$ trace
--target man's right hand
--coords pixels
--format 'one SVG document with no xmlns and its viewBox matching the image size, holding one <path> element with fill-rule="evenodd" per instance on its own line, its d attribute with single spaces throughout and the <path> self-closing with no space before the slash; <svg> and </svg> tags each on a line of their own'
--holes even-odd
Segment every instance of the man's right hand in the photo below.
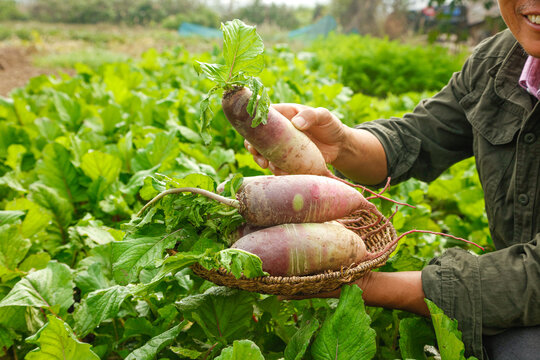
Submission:
<svg viewBox="0 0 540 360">
<path fill-rule="evenodd" d="M 298 104 L 283 103 L 281 104 L 272 104 L 273 107 L 291 121 L 296 128 L 302 131 L 314 142 L 321 152 L 326 162 L 332 164 L 339 156 L 341 148 L 345 141 L 346 136 L 346 132 L 349 128 L 344 125 L 339 119 L 328 110 L 324 108 L 315 108 Z M 275 175 L 282 175 L 286 174 L 283 170 L 279 169 L 265 158 L 246 140 L 244 144 L 246 148 L 253 156 L 255 161 L 263 168 L 269 168 Z"/>
</svg>

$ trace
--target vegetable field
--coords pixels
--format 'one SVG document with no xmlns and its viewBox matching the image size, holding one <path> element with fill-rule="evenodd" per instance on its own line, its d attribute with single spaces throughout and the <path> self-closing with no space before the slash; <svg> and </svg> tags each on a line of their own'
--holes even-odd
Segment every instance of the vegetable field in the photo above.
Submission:
<svg viewBox="0 0 540 360">
<path fill-rule="evenodd" d="M 219 43 L 212 52 L 190 53 L 181 46 L 161 52 L 150 50 L 137 59 L 91 66 L 78 63 L 74 76 L 35 77 L 25 86 L 0 99 L 0 359 L 397 359 L 464 359 L 458 327 L 430 302 L 431 320 L 404 312 L 364 306 L 358 286 L 344 286 L 340 299 L 286 300 L 273 296 L 220 287 L 195 275 L 189 266 L 198 263 L 208 268 L 225 266 L 235 275 L 257 276 L 262 274 L 257 258 L 229 247 L 235 231 L 244 221 L 235 209 L 196 194 L 172 194 L 136 216 L 148 201 L 166 189 L 192 186 L 217 193 L 217 185 L 228 180 L 221 195 L 232 198 L 243 176 L 271 175 L 259 167 L 243 147 L 243 139 L 226 120 L 219 98 L 209 98 L 208 128 L 201 133 L 201 103 L 214 84 L 196 72 L 195 62 L 224 64 Z M 384 117 L 400 116 L 444 85 L 465 59 L 438 47 L 415 46 L 366 37 L 335 35 L 294 50 L 285 44 L 268 45 L 264 53 L 264 68 L 259 76 L 272 102 L 293 102 L 328 108 L 349 125 Z M 481 189 L 472 159 L 455 165 L 430 185 L 414 179 L 392 187 L 386 195 L 416 207 L 402 207 L 391 220 L 398 234 L 414 229 L 448 232 L 492 249 Z M 414 234 L 403 238 L 387 263 L 377 271 L 419 270 L 448 247 L 460 246 L 476 253 L 480 250 L 461 242 L 428 234 Z M 378 199 L 373 201 L 386 217 L 394 212 L 393 203 Z"/>
</svg>

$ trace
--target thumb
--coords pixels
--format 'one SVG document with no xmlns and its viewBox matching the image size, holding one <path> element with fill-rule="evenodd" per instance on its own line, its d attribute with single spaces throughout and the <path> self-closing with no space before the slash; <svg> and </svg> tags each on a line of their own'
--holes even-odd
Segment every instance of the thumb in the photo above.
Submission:
<svg viewBox="0 0 540 360">
<path fill-rule="evenodd" d="M 309 108 L 301 111 L 295 116 L 291 120 L 294 126 L 299 130 L 305 131 L 313 126 L 325 126 L 329 125 L 332 121 L 332 115 L 330 111 L 324 108 Z"/>
<path fill-rule="evenodd" d="M 292 123 L 297 129 L 302 131 L 307 129 L 308 127 L 309 129 L 309 125 L 304 116 L 303 116 L 299 114 L 292 118 L 291 121 Z"/>
</svg>

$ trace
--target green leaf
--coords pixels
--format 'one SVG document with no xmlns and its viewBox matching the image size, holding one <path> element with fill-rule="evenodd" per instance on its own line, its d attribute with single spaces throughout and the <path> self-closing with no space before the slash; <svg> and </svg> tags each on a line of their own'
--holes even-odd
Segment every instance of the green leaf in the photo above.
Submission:
<svg viewBox="0 0 540 360">
<path fill-rule="evenodd" d="M 26 215 L 22 224 L 21 232 L 24 237 L 29 238 L 45 228 L 51 219 L 51 215 L 47 212 L 42 210 L 42 208 L 37 204 L 31 201 L 26 198 L 19 198 L 9 202 L 6 206 L 6 210 L 26 210 Z"/>
<path fill-rule="evenodd" d="M 247 278 L 251 278 L 269 275 L 262 270 L 262 262 L 260 258 L 253 254 L 239 249 L 226 249 L 219 252 L 218 255 L 219 263 L 226 269 L 232 272 L 235 277 L 239 278 L 243 275 Z"/>
<path fill-rule="evenodd" d="M 80 126 L 81 120 L 81 107 L 76 98 L 72 98 L 67 94 L 55 91 L 52 95 L 53 102 L 56 108 L 58 116 L 60 121 L 65 124 L 70 131 L 76 132 Z"/>
<path fill-rule="evenodd" d="M 16 222 L 22 217 L 26 214 L 22 211 L 14 211 L 0 210 L 0 226 L 7 224 L 12 224 Z"/>
<path fill-rule="evenodd" d="M 5 164 L 11 167 L 11 168 L 17 172 L 21 170 L 20 168 L 23 156 L 27 151 L 25 147 L 23 145 L 17 144 L 13 144 L 8 147 L 8 155 Z"/>
<path fill-rule="evenodd" d="M 174 247 L 177 237 L 164 234 L 162 235 L 144 235 L 137 237 L 127 237 L 122 241 L 113 243 L 113 257 L 114 261 L 113 268 L 115 280 L 120 284 L 124 285 L 136 280 L 139 273 L 142 268 L 151 264 L 158 259 L 162 259 L 165 249 Z"/>
<path fill-rule="evenodd" d="M 16 335 L 12 329 L 4 327 L 5 326 L 0 325 L 0 357 L 4 357 L 7 353 L 6 351 L 14 344 L 14 341 L 16 337 Z"/>
<path fill-rule="evenodd" d="M 75 325 L 75 330 L 79 336 L 85 336 L 103 321 L 115 317 L 120 309 L 120 307 L 127 297 L 131 295 L 134 288 L 133 286 L 121 286 L 117 285 L 106 289 L 97 290 L 90 293 L 83 299 L 78 307 L 76 307 L 74 315 Z"/>
<path fill-rule="evenodd" d="M 27 257 L 19 266 L 20 270 L 26 272 L 44 269 L 47 265 L 50 262 L 51 258 L 49 254 L 45 252 L 39 252 L 41 253 L 32 254 Z"/>
<path fill-rule="evenodd" d="M 465 359 L 465 350 L 461 333 L 458 329 L 457 320 L 451 319 L 439 308 L 431 301 L 429 299 L 425 299 L 427 305 L 431 314 L 431 317 L 437 340 L 438 346 L 442 359 Z M 468 360 L 476 360 L 476 357 L 469 357 Z"/>
<path fill-rule="evenodd" d="M 264 357 L 261 352 L 259 347 L 253 342 L 249 340 L 238 340 L 233 342 L 233 345 L 223 349 L 221 353 L 215 360 L 243 360 L 247 359 L 254 360 L 264 360 Z"/>
<path fill-rule="evenodd" d="M 88 242 L 89 247 L 92 247 L 96 245 L 101 245 L 116 241 L 115 239 L 107 227 L 103 226 L 87 225 L 89 226 L 75 226 L 69 229 L 75 231 L 82 237 L 87 237 L 89 241 Z"/>
<path fill-rule="evenodd" d="M 30 240 L 23 238 L 20 232 L 20 225 L 16 224 L 12 224 L 10 225 L 4 225 L 0 226 L 0 269 L 3 267 L 13 271 L 17 268 L 18 264 L 24 259 L 31 246 Z"/>
<path fill-rule="evenodd" d="M 342 287 L 340 299 L 337 307 L 335 311 L 329 318 L 325 320 L 318 335 L 315 340 L 311 348 L 312 357 L 316 360 L 345 359 L 351 359 L 364 360 L 372 359 L 376 352 L 376 333 L 370 326 L 370 318 L 365 311 L 364 304 L 362 297 L 362 292 L 357 285 L 347 285 Z"/>
<path fill-rule="evenodd" d="M 169 274 L 175 275 L 179 271 L 201 260 L 206 254 L 197 253 L 179 252 L 172 256 L 167 257 L 164 261 L 158 273 L 157 273 L 152 281 L 156 281 L 164 277 Z"/>
<path fill-rule="evenodd" d="M 435 335 L 431 326 L 424 318 L 415 317 L 411 318 L 406 318 L 401 320 L 399 324 L 399 332 L 400 336 L 399 341 L 399 346 L 401 353 L 403 359 L 427 359 L 424 350 L 425 345 L 435 345 L 436 342 Z"/>
<path fill-rule="evenodd" d="M 227 84 L 228 69 L 225 65 L 219 64 L 212 64 L 200 62 L 196 62 L 196 69 L 198 73 L 203 73 L 211 80 L 217 83 L 221 87 Z"/>
<path fill-rule="evenodd" d="M 122 167 L 121 161 L 118 157 L 98 151 L 93 151 L 86 154 L 82 157 L 81 168 L 85 174 L 95 181 L 100 177 L 106 179 L 107 183 L 111 184 L 117 180 Z"/>
<path fill-rule="evenodd" d="M 165 133 L 161 132 L 155 135 L 154 134 L 152 141 L 143 149 L 138 151 L 136 155 L 132 160 L 131 164 L 133 169 L 135 172 L 152 168 L 159 165 L 159 169 L 170 167 L 179 152 L 178 141 L 174 132 Z"/>
<path fill-rule="evenodd" d="M 110 285 L 109 280 L 105 276 L 102 268 L 102 264 L 95 262 L 86 269 L 79 271 L 75 277 L 74 281 L 81 292 L 84 295 L 94 291 L 108 288 Z"/>
<path fill-rule="evenodd" d="M 52 215 L 53 220 L 57 227 L 63 239 L 67 239 L 66 231 L 71 222 L 73 209 L 70 203 L 65 199 L 59 196 L 56 190 L 39 183 L 33 183 L 30 188 L 30 199 L 42 207 L 50 211 Z"/>
<path fill-rule="evenodd" d="M 203 353 L 199 351 L 178 346 L 172 346 L 171 345 L 170 350 L 176 354 L 180 355 L 183 358 L 193 359 L 194 360 L 199 358 Z"/>
<path fill-rule="evenodd" d="M 262 40 L 256 31 L 256 27 L 246 25 L 241 21 L 236 19 L 226 23 L 224 26 L 222 23 L 223 39 L 224 37 L 223 53 L 228 70 L 227 81 L 228 82 L 240 73 L 244 73 L 250 76 L 256 75 L 262 71 L 264 65 L 262 55 L 264 48 Z"/>
<path fill-rule="evenodd" d="M 25 359 L 30 360 L 99 360 L 99 358 L 91 349 L 91 345 L 82 342 L 77 339 L 68 324 L 54 316 L 49 315 L 47 324 L 34 335 L 31 337 L 27 338 L 27 342 L 40 346 L 26 355 Z"/>
<path fill-rule="evenodd" d="M 285 360 L 302 360 L 313 335 L 319 327 L 319 323 L 317 319 L 314 318 L 304 322 L 302 326 L 292 337 L 285 348 L 284 355 Z"/>
<path fill-rule="evenodd" d="M 41 182 L 45 185 L 56 190 L 60 196 L 67 200 L 72 204 L 86 199 L 85 189 L 80 184 L 80 174 L 77 173 L 75 166 L 71 163 L 70 154 L 66 148 L 55 142 L 47 145 L 43 151 L 43 158 L 38 163 L 36 167 L 36 171 Z"/>
<path fill-rule="evenodd" d="M 203 293 L 186 297 L 176 303 L 178 309 L 183 313 L 186 318 L 196 322 L 201 326 L 209 338 L 231 340 L 244 337 L 251 324 L 253 311 L 254 294 L 231 289 L 224 287 L 212 287 Z"/>
<path fill-rule="evenodd" d="M 175 338 L 179 335 L 180 331 L 186 326 L 187 320 L 181 321 L 181 323 L 159 335 L 154 337 L 144 345 L 130 353 L 126 358 L 126 360 L 150 360 L 155 359 L 160 351 L 165 347 L 173 342 Z"/>
<path fill-rule="evenodd" d="M 70 306 L 73 304 L 73 289 L 74 285 L 72 281 L 70 268 L 63 264 L 53 261 L 51 261 L 46 268 L 29 274 L 29 275 L 17 282 L 11 291 L 0 302 L 0 307 L 13 306 L 27 306 L 50 309 L 59 314 L 65 314 Z"/>
</svg>

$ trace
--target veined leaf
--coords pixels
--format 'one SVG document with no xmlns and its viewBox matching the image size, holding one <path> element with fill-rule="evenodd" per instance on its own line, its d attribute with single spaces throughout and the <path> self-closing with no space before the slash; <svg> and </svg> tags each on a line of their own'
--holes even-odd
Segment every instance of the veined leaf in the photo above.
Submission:
<svg viewBox="0 0 540 360">
<path fill-rule="evenodd" d="M 425 299 L 430 312 L 437 340 L 438 346 L 442 359 L 454 359 L 465 360 L 465 350 L 461 333 L 458 329 L 457 321 L 446 316 L 442 310 L 435 305 L 432 301 Z M 470 357 L 466 360 L 478 360 L 474 357 Z"/>
<path fill-rule="evenodd" d="M 181 321 L 181 323 L 159 335 L 154 337 L 144 345 L 130 353 L 126 358 L 126 360 L 150 360 L 155 359 L 160 351 L 166 346 L 173 342 L 175 338 L 179 335 L 180 331 L 186 326 L 187 320 Z"/>
<path fill-rule="evenodd" d="M 249 340 L 237 340 L 233 342 L 233 345 L 223 349 L 221 353 L 215 360 L 242 360 L 246 359 L 255 360 L 264 360 L 264 357 L 261 352 L 259 347 L 253 342 Z"/>
<path fill-rule="evenodd" d="M 223 49 L 223 53 L 226 63 L 228 69 L 227 82 L 231 81 L 237 74 L 242 73 L 251 76 L 256 75 L 262 71 L 264 65 L 262 55 L 264 48 L 262 40 L 256 31 L 256 27 L 246 25 L 241 21 L 237 19 L 226 23 L 222 27 L 224 42 Z"/>
<path fill-rule="evenodd" d="M 29 275 L 17 282 L 13 288 L 0 302 L 0 307 L 13 306 L 27 306 L 52 309 L 59 314 L 65 314 L 70 306 L 73 304 L 73 283 L 70 270 L 67 265 L 52 261 L 46 268 L 29 274 Z"/>
<path fill-rule="evenodd" d="M 220 251 L 217 255 L 220 264 L 227 270 L 232 272 L 235 277 L 239 278 L 243 275 L 248 278 L 252 278 L 269 275 L 262 270 L 262 262 L 260 258 L 248 252 L 238 249 L 232 249 L 230 248 Z"/>
<path fill-rule="evenodd" d="M 51 215 L 47 212 L 43 211 L 41 207 L 37 204 L 31 201 L 26 198 L 17 198 L 10 202 L 6 206 L 6 210 L 26 210 L 26 215 L 23 222 L 21 231 L 23 236 L 27 238 L 31 237 L 40 231 L 45 228 L 51 219 Z"/>
<path fill-rule="evenodd" d="M 186 318 L 196 322 L 200 325 L 209 338 L 231 340 L 244 337 L 246 332 L 249 328 L 252 321 L 254 294 L 231 289 L 224 287 L 212 287 L 203 293 L 186 297 L 176 303 L 178 310 L 182 312 Z"/>
<path fill-rule="evenodd" d="M 122 241 L 112 243 L 113 251 L 114 266 L 113 264 L 114 277 L 117 283 L 124 285 L 136 280 L 139 273 L 142 268 L 154 262 L 155 260 L 163 258 L 163 254 L 165 249 L 173 247 L 177 240 L 177 236 L 167 236 L 167 234 L 161 235 L 146 235 L 132 238 L 128 237 Z"/>
<path fill-rule="evenodd" d="M 178 141 L 174 132 L 166 133 L 162 132 L 155 135 L 151 143 L 143 150 L 139 150 L 131 162 L 132 169 L 136 172 L 139 171 L 152 168 L 159 165 L 161 169 L 171 163 L 179 152 Z"/>
<path fill-rule="evenodd" d="M 63 240 L 67 238 L 66 231 L 71 222 L 72 218 L 73 207 L 71 205 L 67 200 L 59 196 L 55 190 L 39 183 L 33 183 L 30 188 L 30 197 L 33 201 L 51 212 L 53 220 L 57 227 Z"/>
<path fill-rule="evenodd" d="M 77 99 L 68 96 L 68 94 L 56 91 L 51 90 L 52 94 L 52 101 L 56 108 L 59 120 L 66 125 L 66 126 L 70 131 L 75 132 L 77 131 L 82 121 L 81 114 L 81 106 Z"/>
<path fill-rule="evenodd" d="M 416 360 L 428 359 L 424 352 L 425 345 L 435 345 L 436 341 L 434 332 L 429 324 L 429 320 L 417 317 L 407 318 L 401 320 L 399 324 L 399 331 L 400 335 L 399 342 L 399 346 L 403 359 L 418 359 Z"/>
<path fill-rule="evenodd" d="M 284 356 L 285 360 L 302 360 L 313 335 L 319 327 L 319 323 L 317 319 L 313 318 L 313 319 L 306 321 L 299 330 L 295 333 L 287 344 L 284 352 Z"/>
<path fill-rule="evenodd" d="M 200 62 L 196 62 L 196 69 L 198 73 L 203 73 L 211 80 L 215 82 L 220 86 L 225 86 L 227 83 L 228 70 L 226 66 L 221 64 L 213 64 Z"/>
<path fill-rule="evenodd" d="M 30 360 L 99 360 L 99 358 L 91 349 L 91 345 L 78 341 L 68 324 L 54 316 L 49 315 L 47 324 L 34 335 L 31 337 L 27 338 L 27 342 L 40 346 L 26 355 L 25 359 Z"/>
<path fill-rule="evenodd" d="M 342 287 L 340 300 L 334 314 L 324 321 L 320 331 L 313 344 L 311 350 L 314 360 L 346 360 L 350 359 L 363 360 L 367 360 L 372 359 L 376 352 L 376 335 L 375 330 L 370 327 L 371 320 L 365 311 L 364 304 L 362 297 L 362 292 L 357 285 L 347 285 Z"/>
<path fill-rule="evenodd" d="M 89 176 L 93 181 L 97 180 L 100 176 L 106 179 L 107 183 L 111 184 L 116 181 L 121 170 L 122 166 L 121 160 L 113 155 L 108 154 L 98 151 L 93 151 L 86 154 L 82 157 L 81 168 L 87 176 Z"/>
<path fill-rule="evenodd" d="M 67 200 L 72 204 L 85 200 L 86 196 L 84 189 L 79 185 L 80 176 L 70 160 L 70 154 L 67 149 L 55 142 L 49 144 L 43 149 L 43 159 L 37 163 L 36 171 L 41 182 L 47 186 L 56 190 L 60 196 Z"/>
<path fill-rule="evenodd" d="M 132 294 L 133 286 L 121 286 L 117 285 L 109 288 L 91 292 L 87 297 L 82 300 L 80 305 L 76 309 L 74 314 L 75 326 L 75 330 L 79 336 L 84 336 L 90 332 L 104 320 L 115 317 L 125 299 Z"/>
<path fill-rule="evenodd" d="M 5 164 L 9 166 L 14 170 L 17 172 L 21 170 L 20 168 L 23 156 L 27 151 L 26 147 L 22 145 L 18 144 L 13 144 L 8 147 L 8 155 Z"/>
<path fill-rule="evenodd" d="M 8 224 L 0 226 L 0 268 L 4 267 L 10 270 L 15 270 L 17 266 L 25 257 L 31 245 L 30 240 L 23 238 L 20 232 L 20 224 Z"/>
<path fill-rule="evenodd" d="M 0 226 L 7 224 L 11 224 L 16 222 L 18 220 L 25 215 L 25 212 L 21 211 L 15 211 L 17 210 L 10 211 L 4 210 L 0 210 Z"/>
</svg>

